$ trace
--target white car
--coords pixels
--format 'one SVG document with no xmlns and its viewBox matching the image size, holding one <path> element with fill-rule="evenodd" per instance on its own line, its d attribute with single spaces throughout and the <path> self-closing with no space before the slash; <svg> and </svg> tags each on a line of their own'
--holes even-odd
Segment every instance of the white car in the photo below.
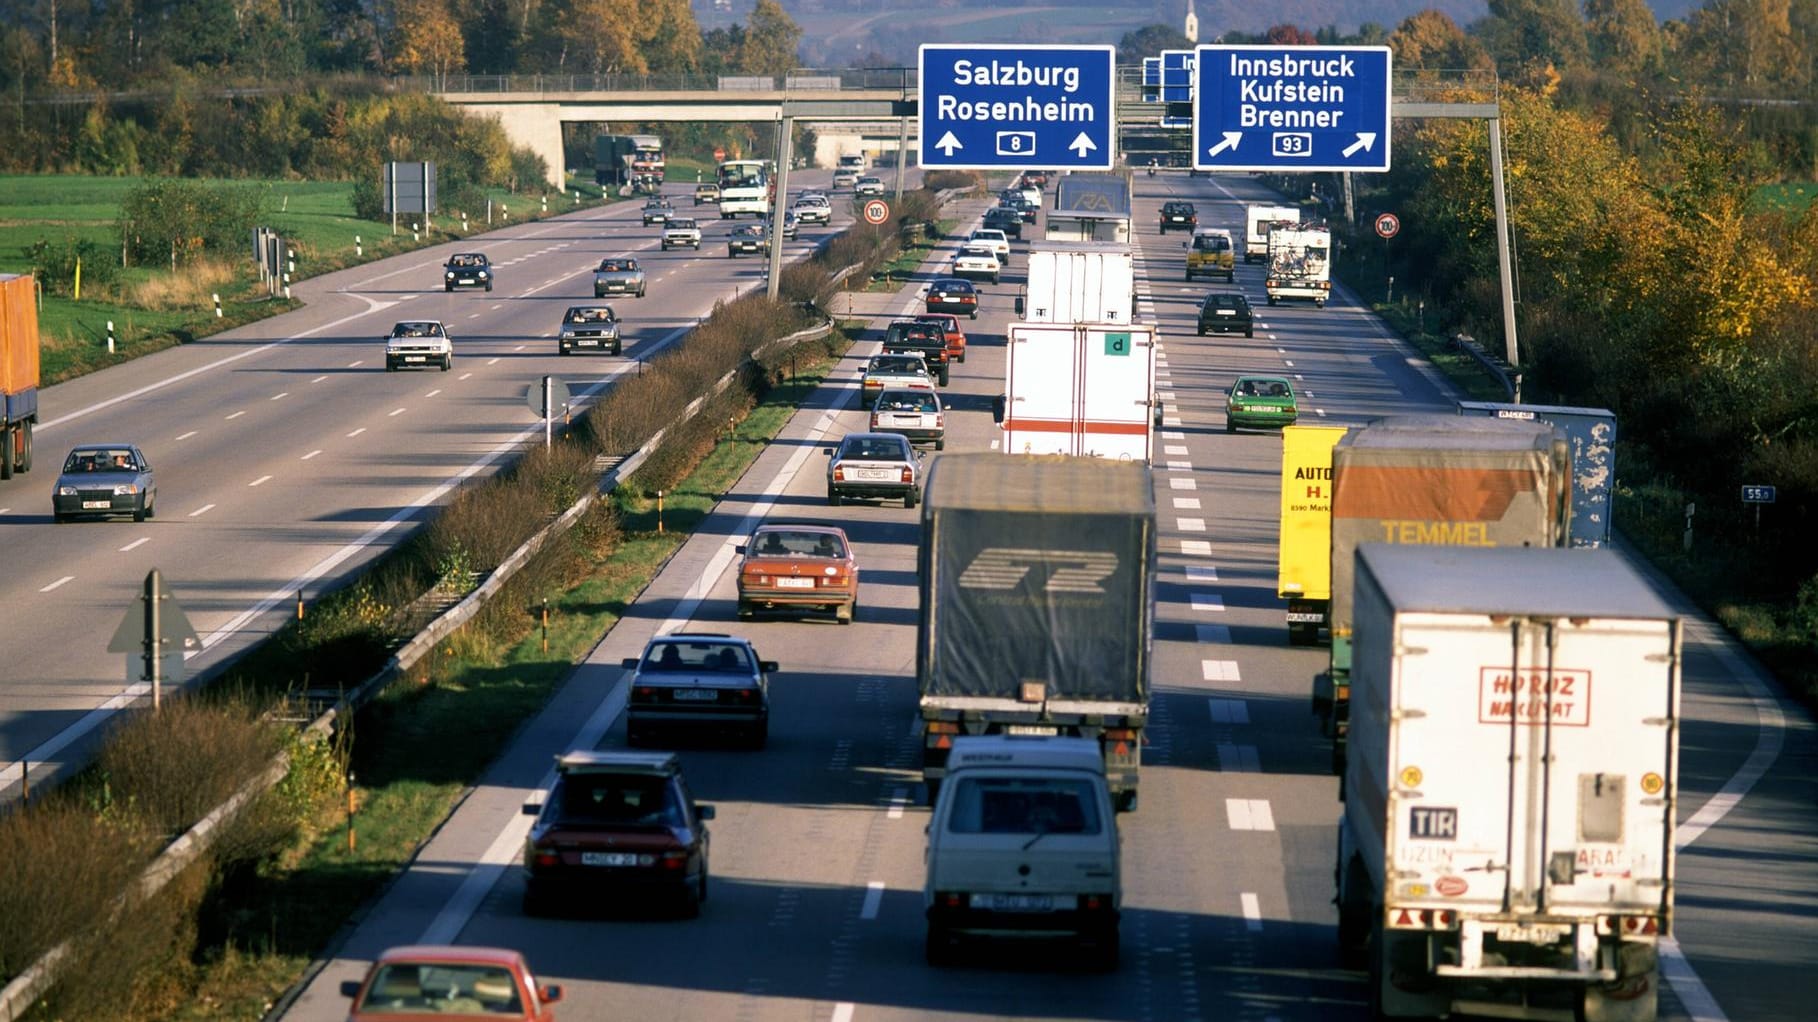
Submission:
<svg viewBox="0 0 1818 1022">
<path fill-rule="evenodd" d="M 885 186 L 881 179 L 874 176 L 859 177 L 854 186 L 855 194 L 859 196 L 882 196 L 885 190 Z"/>
<path fill-rule="evenodd" d="M 831 203 L 824 197 L 803 195 L 796 200 L 791 209 L 801 223 L 826 225 L 830 223 L 832 215 Z"/>
<path fill-rule="evenodd" d="M 671 218 L 666 221 L 661 236 L 661 248 L 665 251 L 673 247 L 688 247 L 698 251 L 701 244 L 701 233 L 695 220 L 687 218 Z"/>
<path fill-rule="evenodd" d="M 834 188 L 854 186 L 859 179 L 859 171 L 856 169 L 843 167 L 835 170 L 832 179 L 832 184 Z"/>
<path fill-rule="evenodd" d="M 864 395 L 870 400 L 887 388 L 909 388 L 934 389 L 935 384 L 924 358 L 918 354 L 905 353 L 889 354 L 872 355 L 862 372 L 861 384 Z"/>
<path fill-rule="evenodd" d="M 451 370 L 453 362 L 452 342 L 441 322 L 432 320 L 397 322 L 386 338 L 385 368 L 389 372 L 407 368 L 438 368 L 443 371 Z"/>
<path fill-rule="evenodd" d="M 953 258 L 950 271 L 953 276 L 971 279 L 987 279 L 994 284 L 1000 282 L 1001 264 L 995 251 L 988 244 L 967 242 L 960 248 Z"/>
<path fill-rule="evenodd" d="M 970 245 L 987 245 L 993 249 L 1000 262 L 1007 262 L 1010 255 L 1010 242 L 1005 232 L 1000 229 L 990 228 L 980 228 L 972 231 L 968 238 L 966 243 Z"/>
</svg>

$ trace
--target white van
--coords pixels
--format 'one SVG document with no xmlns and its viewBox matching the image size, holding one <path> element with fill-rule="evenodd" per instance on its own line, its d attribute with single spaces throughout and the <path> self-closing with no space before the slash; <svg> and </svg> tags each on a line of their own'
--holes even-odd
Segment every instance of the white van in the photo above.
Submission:
<svg viewBox="0 0 1818 1022">
<path fill-rule="evenodd" d="M 1077 737 L 995 735 L 955 737 L 928 831 L 924 899 L 927 928 L 926 956 L 931 966 L 955 961 L 957 941 L 967 938 L 1034 938 L 1074 940 L 1089 954 L 1092 966 L 1109 972 L 1118 966 L 1121 871 L 1118 828 L 1098 743 Z"/>
</svg>

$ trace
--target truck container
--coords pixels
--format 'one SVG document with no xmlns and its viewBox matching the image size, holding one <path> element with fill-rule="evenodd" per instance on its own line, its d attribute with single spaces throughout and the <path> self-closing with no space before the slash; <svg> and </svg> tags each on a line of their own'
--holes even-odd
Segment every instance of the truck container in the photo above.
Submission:
<svg viewBox="0 0 1818 1022">
<path fill-rule="evenodd" d="M 1572 457 L 1573 493 L 1570 546 L 1584 548 L 1599 548 L 1611 542 L 1613 523 L 1613 494 L 1617 430 L 1616 415 L 1608 409 L 1484 402 L 1458 402 L 1460 415 L 1541 421 L 1563 432 Z"/>
<path fill-rule="evenodd" d="M 1007 333 L 1006 388 L 993 413 L 1004 432 L 1002 451 L 1011 454 L 1065 454 L 1150 462 L 1162 409 L 1155 392 L 1153 328 L 1147 326 L 1010 323 Z"/>
<path fill-rule="evenodd" d="M 1331 246 L 1330 230 L 1323 224 L 1277 225 L 1269 233 L 1267 244 L 1268 260 L 1265 281 L 1265 290 L 1270 306 L 1288 300 L 1307 300 L 1322 308 L 1330 296 Z"/>
<path fill-rule="evenodd" d="M 1347 431 L 1344 427 L 1308 426 L 1295 425 L 1282 428 L 1283 457 L 1280 487 L 1280 525 L 1278 547 L 1278 596 L 1287 602 L 1286 621 L 1290 645 L 1312 645 L 1319 640 L 1330 595 L 1332 471 L 1332 448 Z"/>
<path fill-rule="evenodd" d="M 1340 947 L 1367 961 L 1372 1018 L 1438 1018 L 1454 1012 L 1509 1018 L 1651 1021 L 1657 1014 L 1659 940 L 1672 934 L 1679 680 L 1683 652 L 1680 619 L 1614 551 L 1402 547 L 1371 543 L 1357 548 L 1353 718 L 1336 865 Z"/>
<path fill-rule="evenodd" d="M 1563 437 L 1550 425 L 1531 421 L 1432 415 L 1380 418 L 1340 439 L 1333 448 L 1330 597 L 1327 616 L 1332 645 L 1328 671 L 1314 678 L 1313 706 L 1333 744 L 1333 770 L 1342 769 L 1348 714 L 1353 556 L 1358 545 L 1365 542 L 1480 547 L 1563 547 L 1569 534 L 1571 464 Z"/>
<path fill-rule="evenodd" d="M 1096 741 L 1121 808 L 1134 808 L 1149 694 L 1155 545 L 1155 511 L 1150 471 L 1141 463 L 1059 456 L 1033 457 L 977 452 L 935 458 L 925 486 L 918 568 L 920 592 L 917 641 L 917 673 L 923 736 L 923 774 L 931 804 L 938 791 L 955 736 L 984 734 L 1068 735 Z"/>
<path fill-rule="evenodd" d="M 1300 207 L 1263 204 L 1252 204 L 1245 207 L 1245 238 L 1244 259 L 1246 263 L 1263 262 L 1268 255 L 1267 238 L 1272 225 L 1277 222 L 1299 223 L 1301 219 Z"/>
<path fill-rule="evenodd" d="M 1130 324 L 1134 302 L 1134 271 L 1132 251 L 1127 244 L 1106 242 L 1060 242 L 1045 241 L 1031 244 L 1025 291 L 1019 299 L 1017 312 L 1025 321 L 1035 323 L 1064 323 Z"/>
<path fill-rule="evenodd" d="M 1061 177 L 1056 188 L 1054 205 L 1048 212 L 1045 235 L 1049 240 L 1070 241 L 1129 242 L 1131 217 L 1131 181 L 1128 173 L 1068 173 Z M 1039 206 L 1042 198 L 1040 190 L 1030 187 L 1032 201 Z"/>
<path fill-rule="evenodd" d="M 31 275 L 0 274 L 0 479 L 10 478 L 16 472 L 30 471 L 33 459 L 33 430 L 38 417 L 38 399 L 40 346 L 35 281 Z"/>
</svg>

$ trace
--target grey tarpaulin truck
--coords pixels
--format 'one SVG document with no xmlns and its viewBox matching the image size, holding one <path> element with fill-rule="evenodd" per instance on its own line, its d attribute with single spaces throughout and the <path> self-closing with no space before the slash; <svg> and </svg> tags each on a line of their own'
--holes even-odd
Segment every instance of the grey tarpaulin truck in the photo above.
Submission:
<svg viewBox="0 0 1818 1022">
<path fill-rule="evenodd" d="M 917 654 L 924 775 L 931 804 L 943 777 L 953 737 L 971 734 L 1072 735 L 1096 740 L 1104 753 L 1107 777 L 1121 809 L 1134 807 L 1148 702 L 1156 509 L 1147 465 L 1059 455 L 1029 457 L 980 452 L 945 455 L 934 462 L 925 489 L 919 562 L 920 599 Z"/>
</svg>

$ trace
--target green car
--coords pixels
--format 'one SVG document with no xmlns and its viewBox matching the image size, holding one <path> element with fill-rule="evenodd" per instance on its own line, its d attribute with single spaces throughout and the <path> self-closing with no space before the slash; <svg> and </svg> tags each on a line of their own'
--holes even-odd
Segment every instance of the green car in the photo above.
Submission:
<svg viewBox="0 0 1818 1022">
<path fill-rule="evenodd" d="M 1226 432 L 1234 432 L 1240 428 L 1260 428 L 1277 429 L 1295 424 L 1298 416 L 1298 406 L 1290 381 L 1283 377 L 1245 375 L 1237 378 L 1227 392 L 1227 409 Z"/>
</svg>

